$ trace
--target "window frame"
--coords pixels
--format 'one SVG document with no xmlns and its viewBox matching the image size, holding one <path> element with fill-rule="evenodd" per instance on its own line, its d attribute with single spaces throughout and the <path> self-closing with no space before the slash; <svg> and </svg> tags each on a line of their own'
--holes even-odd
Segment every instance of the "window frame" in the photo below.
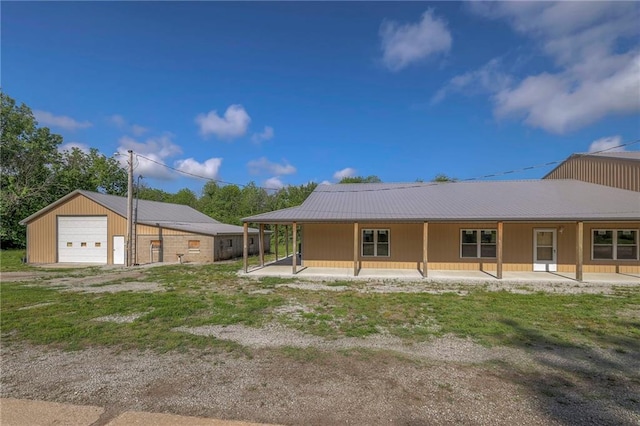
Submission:
<svg viewBox="0 0 640 426">
<path fill-rule="evenodd" d="M 497 228 L 461 228 L 459 235 L 459 255 L 460 259 L 497 259 Z M 475 244 L 476 248 L 476 256 L 464 256 L 463 250 L 463 246 L 466 245 L 470 246 L 475 243 L 463 243 L 463 236 L 467 231 L 476 232 L 476 240 Z M 483 232 L 485 232 L 488 231 L 495 234 L 495 243 L 483 243 L 481 237 Z M 496 256 L 482 256 L 482 246 L 491 246 L 495 247 Z"/>
<path fill-rule="evenodd" d="M 387 258 L 391 257 L 391 245 L 390 228 L 362 228 L 360 234 L 361 240 L 360 238 L 361 257 L 372 258 Z M 364 255 L 364 247 L 365 243 L 364 238 L 364 233 L 368 231 L 373 232 L 374 238 L 372 243 L 366 243 L 369 244 L 373 244 L 374 251 L 374 255 Z M 387 232 L 387 239 L 386 243 L 387 247 L 387 255 L 378 255 L 378 238 L 379 232 Z M 384 242 L 379 244 L 385 244 Z"/>
<path fill-rule="evenodd" d="M 189 253 L 200 253 L 201 242 L 200 240 L 192 239 L 193 240 L 188 240 L 187 248 Z"/>
<path fill-rule="evenodd" d="M 640 260 L 640 230 L 627 228 L 626 229 L 616 228 L 591 228 L 591 239 L 590 243 L 591 253 L 591 261 L 619 261 L 623 262 L 628 261 L 634 262 Z M 626 232 L 624 231 L 633 232 L 635 236 L 634 240 L 634 244 L 621 244 L 624 246 L 636 248 L 636 254 L 635 258 L 629 259 L 620 259 L 618 256 L 618 232 Z M 595 244 L 595 232 L 612 232 L 612 244 Z M 594 248 L 597 246 L 612 247 L 612 258 L 595 258 Z"/>
</svg>

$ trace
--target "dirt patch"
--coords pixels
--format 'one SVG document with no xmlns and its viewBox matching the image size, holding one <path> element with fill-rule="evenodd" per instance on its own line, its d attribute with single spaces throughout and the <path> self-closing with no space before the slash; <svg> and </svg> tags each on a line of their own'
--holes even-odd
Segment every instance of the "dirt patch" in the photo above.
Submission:
<svg viewBox="0 0 640 426">
<path fill-rule="evenodd" d="M 95 318 L 94 317 L 94 321 L 102 322 L 125 323 L 132 323 L 139 318 L 147 314 L 149 312 L 141 312 L 139 313 L 135 313 L 127 315 L 111 315 Z"/>
<path fill-rule="evenodd" d="M 126 352 L 102 348 L 66 352 L 28 345 L 2 348 L 3 370 L 1 396 L 103 406 L 110 410 L 134 410 L 295 425 L 322 425 L 343 424 L 366 425 L 447 425 L 451 424 L 504 425 L 638 424 L 640 413 L 632 398 L 637 389 L 638 371 L 625 378 L 621 374 L 609 377 L 609 372 L 623 360 L 607 355 L 614 363 L 607 368 L 588 360 L 589 352 L 566 354 L 550 350 L 554 354 L 539 360 L 535 353 L 518 350 L 480 348 L 472 342 L 446 338 L 433 341 L 430 355 L 419 358 L 400 356 L 392 351 L 363 351 L 356 349 L 338 352 L 311 346 L 305 349 L 279 348 L 252 349 L 250 356 L 202 351 L 184 353 Z M 604 391 L 591 389 L 584 373 L 596 369 L 603 378 L 595 384 L 606 385 Z M 586 364 L 561 366 L 557 358 L 566 360 L 581 357 Z M 514 358 L 523 358 L 524 363 L 517 368 L 511 364 Z M 473 363 L 462 362 L 465 352 L 481 354 L 465 357 Z M 494 361 L 476 363 L 489 358 Z"/>
</svg>

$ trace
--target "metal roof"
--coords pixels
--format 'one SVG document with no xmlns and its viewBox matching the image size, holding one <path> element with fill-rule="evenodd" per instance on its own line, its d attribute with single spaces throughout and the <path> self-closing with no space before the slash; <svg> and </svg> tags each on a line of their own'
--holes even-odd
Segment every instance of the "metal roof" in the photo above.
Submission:
<svg viewBox="0 0 640 426">
<path fill-rule="evenodd" d="M 617 152 L 609 152 L 593 153 L 589 153 L 575 154 L 575 157 L 584 156 L 588 156 L 607 157 L 619 159 L 624 159 L 636 161 L 640 161 L 640 151 L 621 151 Z"/>
<path fill-rule="evenodd" d="M 640 193 L 568 179 L 564 180 L 499 181 L 479 181 L 436 183 L 391 183 L 319 185 L 303 204 L 297 207 L 252 216 L 243 219 L 244 222 L 294 222 L 351 221 L 434 221 L 561 220 L 640 220 Z"/>
<path fill-rule="evenodd" d="M 145 200 L 137 200 L 137 223 L 153 226 L 161 225 L 162 227 L 209 235 L 243 234 L 243 227 L 235 225 L 225 224 L 218 221 L 205 214 L 198 211 L 189 206 L 169 203 Z M 75 190 L 64 197 L 19 222 L 24 225 L 55 207 L 62 204 L 77 195 L 82 195 L 123 217 L 127 218 L 127 198 L 118 196 L 105 194 L 82 190 Z M 248 231 L 253 234 L 259 231 L 252 228 Z M 134 199 L 134 209 L 136 204 Z"/>
</svg>

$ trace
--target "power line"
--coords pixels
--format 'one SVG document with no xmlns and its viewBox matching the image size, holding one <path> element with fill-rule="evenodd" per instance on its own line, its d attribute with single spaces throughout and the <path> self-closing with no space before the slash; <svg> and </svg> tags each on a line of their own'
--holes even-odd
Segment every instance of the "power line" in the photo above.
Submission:
<svg viewBox="0 0 640 426">
<path fill-rule="evenodd" d="M 314 191 L 317 192 L 330 192 L 334 193 L 343 192 L 370 192 L 417 188 L 434 185 L 440 185 L 444 183 L 449 183 L 473 181 L 523 172 L 559 164 L 567 160 L 563 159 L 517 169 L 457 180 L 445 182 L 433 182 L 402 185 L 395 185 L 392 187 L 361 189 L 322 191 Z M 228 185 L 234 185 L 247 188 L 248 184 L 242 184 L 215 179 L 178 169 L 156 160 L 152 159 L 141 154 L 135 154 L 137 159 L 139 157 L 156 164 L 181 174 L 217 183 Z M 640 143 L 640 138 L 636 140 L 611 147 L 602 150 L 586 153 L 572 154 L 573 158 L 603 153 L 609 151 L 620 148 L 627 147 Z M 257 188 L 269 191 L 278 191 L 283 188 L 272 188 L 257 186 Z"/>
</svg>

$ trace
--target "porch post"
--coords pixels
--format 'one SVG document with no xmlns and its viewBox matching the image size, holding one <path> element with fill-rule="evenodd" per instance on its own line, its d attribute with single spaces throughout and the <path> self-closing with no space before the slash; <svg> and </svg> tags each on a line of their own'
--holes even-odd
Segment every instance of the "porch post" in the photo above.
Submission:
<svg viewBox="0 0 640 426">
<path fill-rule="evenodd" d="M 576 279 L 579 283 L 583 281 L 583 222 L 579 220 L 576 224 Z"/>
<path fill-rule="evenodd" d="M 243 262 L 244 272 L 247 273 L 248 271 L 248 224 L 246 221 L 243 225 Z"/>
<path fill-rule="evenodd" d="M 426 220 L 423 225 L 423 265 L 422 276 L 426 278 L 428 275 L 428 223 Z"/>
<path fill-rule="evenodd" d="M 275 227 L 275 257 L 276 263 L 278 260 L 278 248 L 279 244 L 278 235 L 278 224 L 276 224 Z"/>
<path fill-rule="evenodd" d="M 357 277 L 359 270 L 358 266 L 359 238 L 358 222 L 354 222 L 354 236 L 353 240 L 354 244 L 353 255 L 353 275 Z"/>
<path fill-rule="evenodd" d="M 264 224 L 260 224 L 259 227 L 259 254 L 260 266 L 263 267 L 264 265 Z"/>
<path fill-rule="evenodd" d="M 296 265 L 297 267 L 297 256 L 296 252 L 297 242 L 297 226 L 296 222 L 292 222 L 292 238 L 293 242 L 292 259 L 292 274 L 296 274 L 297 270 Z"/>
<path fill-rule="evenodd" d="M 287 259 L 289 256 L 289 226 L 287 225 L 285 225 L 285 252 Z"/>
<path fill-rule="evenodd" d="M 503 271 L 503 222 L 499 221 L 497 224 L 497 279 L 502 279 Z"/>
</svg>

